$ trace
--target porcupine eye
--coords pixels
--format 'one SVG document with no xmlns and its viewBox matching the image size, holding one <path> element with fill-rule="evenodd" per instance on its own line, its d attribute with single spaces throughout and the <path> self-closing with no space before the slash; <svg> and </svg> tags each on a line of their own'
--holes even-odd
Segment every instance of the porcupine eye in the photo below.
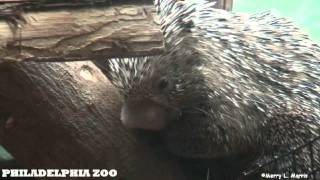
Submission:
<svg viewBox="0 0 320 180">
<path fill-rule="evenodd" d="M 163 78 L 160 79 L 158 85 L 159 90 L 163 91 L 164 90 L 168 89 L 169 85 L 169 83 L 168 79 L 163 77 Z"/>
</svg>

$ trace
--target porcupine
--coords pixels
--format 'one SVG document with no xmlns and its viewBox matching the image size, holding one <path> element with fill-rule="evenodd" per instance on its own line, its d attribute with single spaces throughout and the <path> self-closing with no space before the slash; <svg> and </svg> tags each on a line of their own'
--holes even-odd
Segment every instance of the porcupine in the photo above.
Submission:
<svg viewBox="0 0 320 180">
<path fill-rule="evenodd" d="M 124 58 L 109 59 L 102 65 L 97 63 L 104 71 L 111 82 L 117 87 L 124 98 L 124 102 L 121 113 L 121 120 L 126 127 L 137 129 L 158 130 L 169 151 L 176 155 L 186 158 L 206 159 L 222 161 L 231 157 L 239 157 L 244 163 L 233 161 L 218 171 L 224 171 L 228 174 L 228 167 L 237 164 L 236 171 L 242 171 L 243 164 L 258 162 L 262 162 L 269 158 L 287 151 L 319 135 L 320 117 L 320 47 L 287 19 L 278 17 L 269 12 L 260 13 L 249 16 L 212 8 L 214 4 L 203 0 L 196 1 L 156 0 L 155 4 L 160 18 L 165 41 L 166 50 L 162 55 L 150 57 Z M 304 152 L 299 157 L 298 167 L 300 171 L 306 170 L 310 160 Z M 320 156 L 316 153 L 314 162 L 319 166 Z M 320 146 L 319 142 L 314 149 L 319 151 Z"/>
</svg>

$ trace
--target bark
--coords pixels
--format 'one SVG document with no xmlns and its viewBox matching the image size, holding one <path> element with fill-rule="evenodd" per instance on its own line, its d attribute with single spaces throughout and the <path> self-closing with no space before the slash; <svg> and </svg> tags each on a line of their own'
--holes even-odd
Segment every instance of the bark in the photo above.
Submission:
<svg viewBox="0 0 320 180">
<path fill-rule="evenodd" d="M 96 8 L 98 7 L 77 8 L 30 12 L 17 16 L 16 21 L 10 21 L 0 20 L 0 62 L 13 61 L 57 61 L 94 60 L 100 60 L 109 57 L 127 57 L 160 54 L 163 49 L 163 39 L 155 13 L 154 9 L 152 5 L 119 5 L 115 6 Z"/>
<path fill-rule="evenodd" d="M 216 2 L 216 3 L 215 7 L 220 9 L 224 9 L 230 11 L 232 10 L 233 0 L 210 0 L 215 2 Z"/>
</svg>

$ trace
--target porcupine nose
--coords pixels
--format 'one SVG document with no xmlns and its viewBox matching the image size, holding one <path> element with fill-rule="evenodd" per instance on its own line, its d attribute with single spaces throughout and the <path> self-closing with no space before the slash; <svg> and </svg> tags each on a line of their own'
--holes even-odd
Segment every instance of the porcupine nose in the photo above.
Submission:
<svg viewBox="0 0 320 180">
<path fill-rule="evenodd" d="M 135 100 L 133 101 L 128 101 L 123 104 L 121 111 L 121 120 L 124 125 L 129 128 L 134 129 L 156 130 L 160 130 L 163 129 L 167 125 L 169 117 L 169 113 L 167 109 L 157 103 L 150 100 Z"/>
</svg>

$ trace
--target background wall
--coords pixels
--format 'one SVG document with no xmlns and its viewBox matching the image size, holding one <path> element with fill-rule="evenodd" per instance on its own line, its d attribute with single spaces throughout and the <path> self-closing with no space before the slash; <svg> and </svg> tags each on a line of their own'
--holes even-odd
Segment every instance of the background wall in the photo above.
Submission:
<svg viewBox="0 0 320 180">
<path fill-rule="evenodd" d="M 232 10 L 238 12 L 255 13 L 260 11 L 269 10 L 275 10 L 280 16 L 288 17 L 295 22 L 296 26 L 297 25 L 309 34 L 311 38 L 318 42 L 320 45 L 320 0 L 233 0 L 233 6 Z"/>
</svg>

